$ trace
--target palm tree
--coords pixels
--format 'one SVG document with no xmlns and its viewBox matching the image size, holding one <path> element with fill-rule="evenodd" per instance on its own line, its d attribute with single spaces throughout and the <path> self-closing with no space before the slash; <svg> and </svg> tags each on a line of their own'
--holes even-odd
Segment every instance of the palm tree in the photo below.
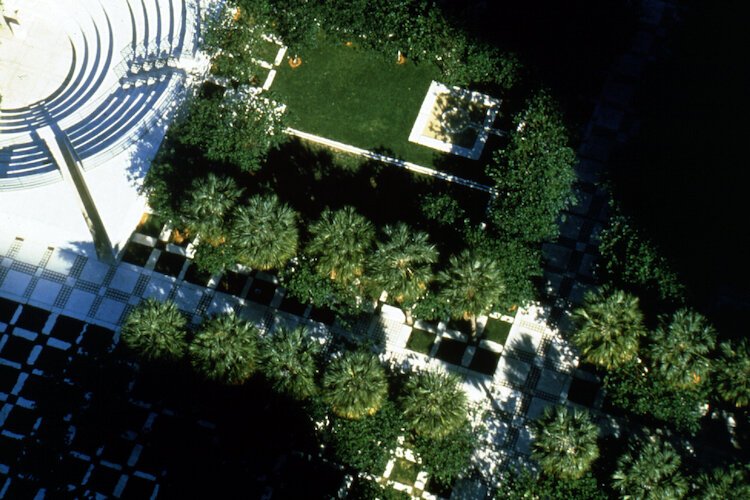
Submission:
<svg viewBox="0 0 750 500">
<path fill-rule="evenodd" d="M 385 371 L 377 358 L 369 353 L 361 351 L 347 353 L 331 362 L 326 371 L 323 382 L 325 392 L 324 397 L 336 415 L 349 419 L 359 419 L 367 415 L 372 415 L 378 411 L 386 399 L 388 388 Z"/>
<path fill-rule="evenodd" d="M 431 439 L 440 439 L 453 433 L 467 423 L 467 400 L 466 395 L 459 385 L 459 379 L 455 376 L 444 373 L 428 372 L 423 372 L 411 376 L 406 383 L 402 405 L 405 419 L 416 433 Z"/>
<path fill-rule="evenodd" d="M 694 486 L 696 490 L 694 496 L 703 500 L 725 500 L 729 498 L 750 498 L 750 480 L 748 466 L 743 467 L 733 463 L 728 469 L 718 468 L 714 469 L 710 474 L 704 473 L 698 477 Z"/>
<path fill-rule="evenodd" d="M 427 234 L 423 232 L 414 232 L 406 224 L 400 223 L 395 226 L 386 226 L 383 231 L 387 240 L 377 242 L 377 248 L 371 259 L 368 274 L 372 281 L 374 296 L 379 297 L 381 291 L 385 290 L 396 303 L 403 306 L 407 317 L 407 323 L 412 324 L 411 311 L 414 304 L 424 293 L 433 276 L 431 265 L 438 261 L 438 252 L 434 245 L 429 243 Z"/>
<path fill-rule="evenodd" d="M 719 368 L 716 373 L 718 393 L 727 401 L 737 407 L 747 407 L 750 403 L 750 343 L 744 338 L 740 341 L 735 343 L 727 342 L 722 342 L 720 346 L 721 356 L 717 364 Z"/>
<path fill-rule="evenodd" d="M 124 322 L 121 329 L 121 338 L 124 344 L 146 360 L 151 361 L 159 359 L 168 360 L 180 360 L 184 355 L 187 347 L 186 318 L 172 301 L 162 302 L 151 299 L 146 299 L 130 312 Z"/>
<path fill-rule="evenodd" d="M 650 356 L 657 369 L 668 383 L 679 389 L 695 387 L 707 378 L 710 367 L 710 363 L 706 355 L 715 347 L 717 332 L 704 316 L 696 312 L 686 309 L 681 309 L 674 314 L 668 326 L 661 325 L 653 334 L 653 343 L 650 349 Z"/>
<path fill-rule="evenodd" d="M 297 328 L 293 330 L 281 329 L 276 331 L 262 343 L 262 362 L 264 374 L 270 380 L 277 391 L 285 393 L 297 399 L 304 399 L 313 395 L 317 391 L 315 379 L 317 371 L 316 358 L 320 347 L 306 335 L 304 328 Z"/>
<path fill-rule="evenodd" d="M 590 362 L 610 369 L 623 365 L 637 356 L 639 347 L 639 338 L 646 333 L 643 323 L 643 315 L 639 307 L 638 298 L 617 289 L 612 292 L 586 293 L 583 307 L 576 310 L 573 315 L 579 329 L 573 334 L 573 341 L 581 350 L 585 358 Z"/>
<path fill-rule="evenodd" d="M 292 257 L 296 255 L 298 243 L 297 215 L 288 205 L 281 203 L 275 195 L 265 196 L 258 195 L 250 198 L 247 205 L 238 209 L 231 230 L 231 240 L 238 250 L 238 257 L 241 263 L 255 269 L 262 270 L 281 268 Z"/>
<path fill-rule="evenodd" d="M 505 285 L 500 270 L 493 259 L 476 252 L 465 250 L 458 256 L 450 256 L 448 269 L 440 273 L 438 278 L 441 285 L 439 297 L 448 304 L 448 309 L 454 319 L 468 319 L 471 324 L 471 334 L 473 338 L 476 334 L 477 326 L 477 316 L 490 311 L 501 299 L 505 291 Z"/>
<path fill-rule="evenodd" d="M 548 408 L 540 419 L 535 422 L 535 439 L 532 445 L 533 449 L 532 456 L 540 465 L 546 474 L 564 480 L 572 480 L 579 479 L 590 469 L 592 464 L 599 456 L 599 450 L 597 444 L 598 428 L 591 420 L 587 412 L 576 409 L 570 410 L 561 404 L 552 408 Z"/>
<path fill-rule="evenodd" d="M 617 460 L 617 468 L 612 477 L 614 487 L 625 498 L 662 500 L 683 498 L 687 492 L 687 481 L 680 472 L 681 458 L 671 445 L 651 436 L 647 442 L 638 448 L 633 447 Z"/>
<path fill-rule="evenodd" d="M 249 378 L 255 371 L 257 367 L 258 349 L 258 333 L 255 327 L 231 313 L 209 319 L 201 326 L 189 348 L 190 359 L 193 367 L 207 379 L 223 383 L 234 384 L 240 384 Z"/>
<path fill-rule="evenodd" d="M 189 231 L 201 233 L 204 239 L 217 244 L 223 240 L 225 220 L 241 195 L 243 191 L 230 176 L 218 176 L 210 172 L 205 178 L 196 179 L 192 185 L 189 197 L 183 208 L 183 221 Z"/>
<path fill-rule="evenodd" d="M 366 218 L 355 212 L 354 208 L 348 206 L 334 212 L 327 209 L 323 212 L 319 220 L 310 226 L 311 240 L 308 244 L 307 250 L 312 256 L 317 258 L 316 269 L 319 274 L 330 278 L 346 286 L 352 283 L 362 275 L 366 254 L 370 250 L 374 236 L 374 230 L 372 225 Z"/>
</svg>

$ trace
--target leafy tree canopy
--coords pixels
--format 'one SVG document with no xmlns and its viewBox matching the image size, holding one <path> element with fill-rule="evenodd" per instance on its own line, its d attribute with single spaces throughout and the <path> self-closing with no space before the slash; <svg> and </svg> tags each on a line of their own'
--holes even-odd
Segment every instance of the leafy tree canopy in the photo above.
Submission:
<svg viewBox="0 0 750 500">
<path fill-rule="evenodd" d="M 681 458 L 671 445 L 652 436 L 646 442 L 635 445 L 618 460 L 616 470 L 612 477 L 613 485 L 618 492 L 625 498 L 632 498 L 660 500 L 665 499 L 678 499 L 684 497 L 687 492 L 687 482 L 680 470 Z"/>
<path fill-rule="evenodd" d="M 573 340 L 588 361 L 609 369 L 622 365 L 636 358 L 639 350 L 639 340 L 646 332 L 643 323 L 643 315 L 640 310 L 638 298 L 619 290 L 604 290 L 598 293 L 589 292 L 585 295 L 583 307 L 573 311 L 577 329 L 573 335 Z"/>
<path fill-rule="evenodd" d="M 121 333 L 121 339 L 125 345 L 147 361 L 164 360 L 177 361 L 184 356 L 187 346 L 186 318 L 173 302 L 160 302 L 153 299 L 146 299 L 128 314 L 122 326 Z"/>
<path fill-rule="evenodd" d="M 440 439 L 436 439 L 420 435 L 416 435 L 414 439 L 414 451 L 422 460 L 422 466 L 435 481 L 443 485 L 449 485 L 460 475 L 466 472 L 470 464 L 470 458 L 477 443 L 468 423 L 451 434 Z"/>
<path fill-rule="evenodd" d="M 724 342 L 720 345 L 721 357 L 717 363 L 718 369 L 716 373 L 717 382 L 716 386 L 719 393 L 725 401 L 737 407 L 747 407 L 750 403 L 750 343 L 744 338 L 737 342 Z"/>
<path fill-rule="evenodd" d="M 540 500 L 567 500 L 571 499 L 582 500 L 606 500 L 608 497 L 591 473 L 587 473 L 577 480 L 564 480 L 551 476 L 536 477 L 527 470 L 523 469 L 517 472 L 507 472 L 496 494 L 496 500 L 511 499 Z"/>
<path fill-rule="evenodd" d="M 356 420 L 377 413 L 386 400 L 388 392 L 388 385 L 384 369 L 377 357 L 367 352 L 361 351 L 345 353 L 328 364 L 323 380 L 324 390 L 324 398 L 329 404 L 336 415 L 344 418 Z"/>
<path fill-rule="evenodd" d="M 413 431 L 418 434 L 436 439 L 441 439 L 457 431 L 467 423 L 467 400 L 465 392 L 461 388 L 457 377 L 443 373 L 433 372 L 425 372 L 411 375 L 404 388 L 405 394 L 401 402 L 405 419 Z"/>
<path fill-rule="evenodd" d="M 199 96 L 190 102 L 187 115 L 178 125 L 178 129 L 171 134 L 185 144 L 203 149 L 206 159 L 238 166 L 243 172 L 255 172 L 259 169 L 269 150 L 283 142 L 284 112 L 277 103 L 270 99 L 265 91 L 261 96 L 246 87 L 241 87 L 236 90 L 217 91 L 210 95 Z"/>
<path fill-rule="evenodd" d="M 535 424 L 535 438 L 532 444 L 532 457 L 537 460 L 542 468 L 548 475 L 565 480 L 574 480 L 582 478 L 590 469 L 592 464 L 599 456 L 599 451 L 597 443 L 598 429 L 586 412 L 576 409 L 570 410 L 562 405 L 552 408 L 548 408 L 544 415 Z"/>
<path fill-rule="evenodd" d="M 199 329 L 189 347 L 190 360 L 195 369 L 209 380 L 231 384 L 238 384 L 243 382 L 251 376 L 257 368 L 258 356 L 258 332 L 251 324 L 239 318 L 233 314 L 228 314 L 208 319 Z"/>
<path fill-rule="evenodd" d="M 402 428 L 400 415 L 392 403 L 386 402 L 377 413 L 354 420 L 344 418 L 334 417 L 324 439 L 332 449 L 336 461 L 360 471 L 367 472 L 378 475 L 383 473 L 388 462 L 397 445 L 397 440 Z"/>
<path fill-rule="evenodd" d="M 524 111 L 516 116 L 508 145 L 494 153 L 492 162 L 485 171 L 493 180 L 498 193 L 492 204 L 491 217 L 501 235 L 527 242 L 538 242 L 555 238 L 558 233 L 557 219 L 561 211 L 574 201 L 574 196 L 571 189 L 575 176 L 573 165 L 575 161 L 574 151 L 568 146 L 568 138 L 561 114 L 551 97 L 546 92 L 540 92 L 530 99 Z"/>
</svg>

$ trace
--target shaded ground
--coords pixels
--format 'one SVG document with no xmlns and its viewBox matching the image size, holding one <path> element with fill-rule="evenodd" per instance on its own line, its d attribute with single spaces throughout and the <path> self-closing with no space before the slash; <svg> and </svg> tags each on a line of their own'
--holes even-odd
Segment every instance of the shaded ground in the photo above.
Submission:
<svg viewBox="0 0 750 500">
<path fill-rule="evenodd" d="M 639 103 L 643 121 L 641 136 L 620 154 L 618 167 L 613 168 L 615 195 L 664 251 L 688 286 L 691 294 L 707 312 L 713 311 L 713 319 L 727 334 L 742 329 L 750 303 L 747 292 L 750 270 L 746 265 L 747 243 L 750 237 L 746 219 L 745 183 L 738 180 L 744 168 L 746 120 L 750 109 L 747 97 L 748 77 L 737 71 L 737 62 L 743 59 L 750 36 L 742 24 L 740 2 L 725 4 L 695 4 L 686 11 L 683 24 L 675 34 L 672 53 L 652 67 L 643 84 Z"/>
</svg>

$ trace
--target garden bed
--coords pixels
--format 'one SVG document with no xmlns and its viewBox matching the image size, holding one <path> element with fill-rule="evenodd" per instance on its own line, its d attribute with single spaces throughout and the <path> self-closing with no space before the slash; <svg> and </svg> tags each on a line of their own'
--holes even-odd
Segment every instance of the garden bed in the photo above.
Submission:
<svg viewBox="0 0 750 500">
<path fill-rule="evenodd" d="M 412 331 L 406 344 L 407 348 L 426 355 L 429 355 L 435 340 L 436 336 L 435 334 L 425 330 L 414 328 Z"/>
<path fill-rule="evenodd" d="M 488 318 L 483 334 L 483 337 L 488 340 L 495 342 L 501 345 L 504 345 L 513 324 L 499 319 L 492 318 Z"/>
</svg>

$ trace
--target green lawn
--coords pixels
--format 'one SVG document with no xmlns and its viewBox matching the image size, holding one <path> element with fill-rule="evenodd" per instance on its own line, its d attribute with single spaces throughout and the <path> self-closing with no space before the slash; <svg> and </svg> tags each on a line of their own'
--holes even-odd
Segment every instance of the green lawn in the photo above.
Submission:
<svg viewBox="0 0 750 500">
<path fill-rule="evenodd" d="M 294 70 L 285 61 L 281 64 L 271 89 L 288 107 L 290 114 L 290 125 L 294 128 L 365 149 L 386 152 L 393 156 L 422 165 L 456 173 L 465 177 L 474 178 L 481 174 L 480 163 L 440 152 L 408 141 L 409 135 L 432 80 L 439 80 L 439 69 L 432 64 L 415 65 L 409 61 L 402 65 L 384 60 L 379 54 L 355 48 L 321 42 L 318 48 L 307 50 L 300 55 L 304 63 Z"/>
</svg>

